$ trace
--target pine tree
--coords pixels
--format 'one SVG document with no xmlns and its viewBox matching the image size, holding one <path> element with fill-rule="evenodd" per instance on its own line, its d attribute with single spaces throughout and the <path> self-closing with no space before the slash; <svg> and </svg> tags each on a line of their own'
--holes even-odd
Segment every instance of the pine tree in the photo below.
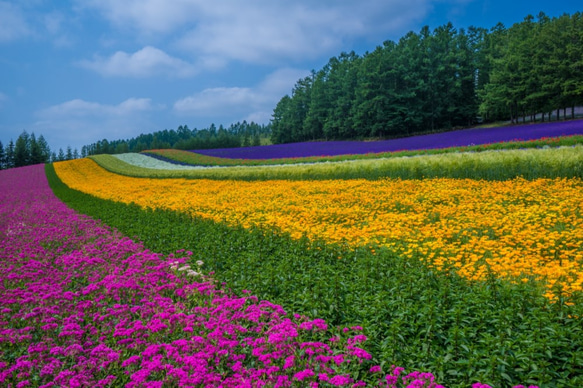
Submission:
<svg viewBox="0 0 583 388">
<path fill-rule="evenodd" d="M 30 157 L 29 164 L 40 164 L 45 162 L 42 154 L 42 150 L 34 134 L 35 133 L 31 133 L 29 143 L 30 153 Z"/>
<path fill-rule="evenodd" d="M 15 145 L 14 154 L 14 167 L 21 167 L 30 164 L 31 157 L 30 152 L 30 137 L 26 131 L 23 131 L 18 137 Z"/>
<path fill-rule="evenodd" d="M 4 147 L 1 141 L 0 142 L 0 170 L 4 169 L 6 168 L 5 163 L 6 156 L 5 154 Z"/>
<path fill-rule="evenodd" d="M 50 148 L 47 142 L 43 136 L 41 133 L 37 141 L 39 148 L 40 146 L 41 154 L 41 162 L 39 163 L 48 163 L 50 162 L 51 152 Z"/>
<path fill-rule="evenodd" d="M 5 167 L 8 168 L 12 168 L 15 166 L 14 163 L 15 146 L 13 140 L 10 140 L 10 141 L 5 151 L 6 154 L 5 159 Z"/>
</svg>

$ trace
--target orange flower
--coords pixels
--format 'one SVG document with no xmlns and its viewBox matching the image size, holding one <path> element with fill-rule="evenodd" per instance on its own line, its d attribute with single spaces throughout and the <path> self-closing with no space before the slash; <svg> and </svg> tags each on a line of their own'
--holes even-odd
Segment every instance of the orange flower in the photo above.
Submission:
<svg viewBox="0 0 583 388">
<path fill-rule="evenodd" d="M 293 238 L 318 237 L 330 242 L 341 242 L 353 246 L 368 246 L 376 244 L 395 250 L 412 259 L 420 259 L 438 268 L 455 266 L 460 274 L 474 280 L 484 279 L 490 273 L 519 282 L 526 278 L 544 281 L 549 287 L 560 281 L 566 293 L 582 289 L 583 225 L 583 182 L 579 179 L 552 179 L 493 181 L 442 179 L 408 180 L 388 179 L 375 181 L 361 180 L 295 181 L 274 180 L 250 182 L 232 180 L 228 181 L 132 178 L 109 173 L 87 158 L 54 164 L 57 174 L 71 188 L 103 198 L 126 203 L 135 203 L 143 207 L 170 209 L 232 225 L 274 227 L 290 234 Z"/>
</svg>

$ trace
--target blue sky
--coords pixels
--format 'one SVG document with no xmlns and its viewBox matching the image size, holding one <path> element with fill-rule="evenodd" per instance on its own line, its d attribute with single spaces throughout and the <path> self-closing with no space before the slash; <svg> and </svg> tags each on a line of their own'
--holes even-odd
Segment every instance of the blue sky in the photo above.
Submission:
<svg viewBox="0 0 583 388">
<path fill-rule="evenodd" d="M 332 56 L 353 50 L 359 54 L 371 51 L 387 39 L 396 40 L 411 30 L 417 32 L 424 24 L 434 28 L 449 21 L 457 28 L 466 28 L 471 25 L 489 28 L 500 22 L 508 26 L 521 21 L 527 14 L 537 15 L 541 10 L 551 17 L 583 10 L 579 0 L 542 1 L 538 0 L 301 0 L 289 1 L 267 0 L 61 0 L 0 0 L 0 140 L 5 145 L 24 131 L 44 136 L 53 150 L 67 147 L 80 148 L 101 139 L 124 139 L 185 124 L 192 128 L 206 128 L 212 123 L 226 125 L 243 120 L 267 123 L 276 104 L 283 95 L 290 93 L 295 82 L 312 70 L 322 68 Z"/>
</svg>

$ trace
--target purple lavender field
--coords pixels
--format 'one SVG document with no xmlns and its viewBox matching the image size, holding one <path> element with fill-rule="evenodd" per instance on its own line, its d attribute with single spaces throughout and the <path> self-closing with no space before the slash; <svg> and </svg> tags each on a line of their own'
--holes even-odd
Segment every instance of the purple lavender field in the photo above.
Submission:
<svg viewBox="0 0 583 388">
<path fill-rule="evenodd" d="M 434 149 L 504 142 L 519 140 L 525 141 L 551 137 L 578 135 L 583 134 L 583 120 L 574 120 L 574 121 L 543 123 L 501 127 L 468 129 L 396 139 L 380 141 L 346 141 L 308 142 L 249 147 L 218 149 L 192 150 L 192 152 L 209 156 L 240 159 L 273 159 L 318 156 L 331 156 L 353 154 L 361 154 L 413 150 Z"/>
</svg>

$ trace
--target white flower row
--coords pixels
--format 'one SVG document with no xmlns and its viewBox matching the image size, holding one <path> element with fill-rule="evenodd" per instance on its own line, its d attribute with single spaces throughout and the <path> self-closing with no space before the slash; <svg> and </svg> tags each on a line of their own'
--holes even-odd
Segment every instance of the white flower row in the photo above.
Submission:
<svg viewBox="0 0 583 388">
<path fill-rule="evenodd" d="M 114 156 L 122 161 L 135 166 L 139 167 L 152 169 L 171 170 L 188 170 L 206 168 L 202 166 L 186 166 L 174 164 L 151 157 L 143 154 L 135 153 L 125 153 L 123 154 L 116 154 L 112 156 Z"/>
</svg>

